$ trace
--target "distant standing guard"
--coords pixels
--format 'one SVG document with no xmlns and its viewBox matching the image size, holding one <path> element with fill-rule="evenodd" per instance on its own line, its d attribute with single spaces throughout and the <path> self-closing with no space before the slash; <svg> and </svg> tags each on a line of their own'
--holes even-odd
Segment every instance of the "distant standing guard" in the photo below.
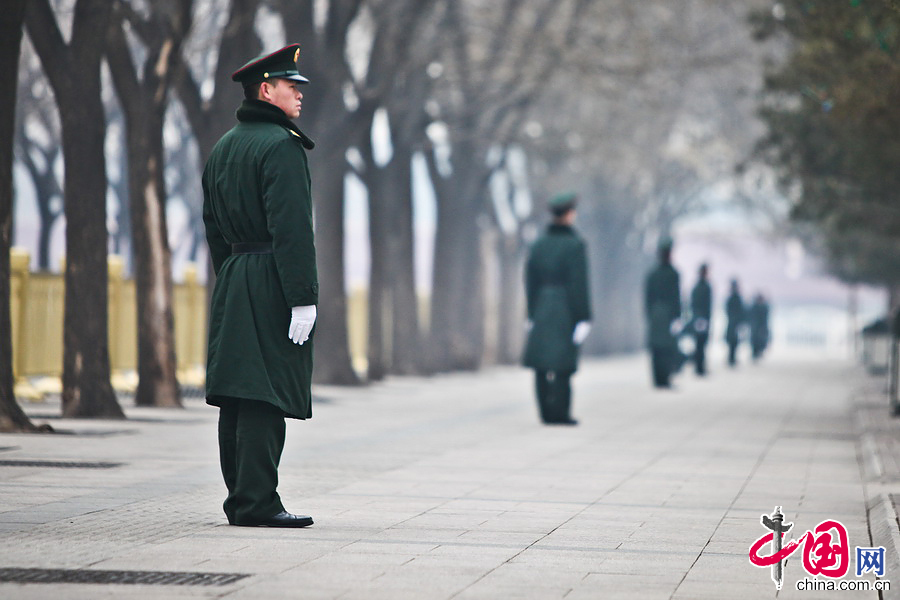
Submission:
<svg viewBox="0 0 900 600">
<path fill-rule="evenodd" d="M 742 299 L 740 295 L 738 280 L 734 279 L 731 282 L 731 291 L 726 303 L 727 326 L 725 338 L 728 345 L 728 365 L 734 367 L 737 363 L 737 351 L 740 341 L 742 328 L 746 320 L 746 310 Z"/>
<path fill-rule="evenodd" d="M 297 72 L 298 43 L 253 59 L 235 72 L 231 78 L 243 85 L 245 98 L 236 114 L 238 123 L 220 139 L 212 151 L 202 177 L 204 196 L 203 215 L 212 262 L 217 277 L 210 308 L 206 402 L 220 408 L 218 433 L 221 468 L 228 492 L 223 508 L 230 524 L 242 526 L 303 527 L 313 524 L 312 517 L 287 513 L 277 492 L 278 468 L 285 440 L 285 417 L 304 419 L 311 418 L 311 381 L 313 362 L 313 330 L 317 314 L 318 290 L 310 181 L 306 152 L 315 144 L 290 121 L 300 116 L 302 95 L 297 85 L 309 82 Z"/>
<path fill-rule="evenodd" d="M 769 329 L 769 305 L 762 294 L 757 294 L 749 309 L 749 314 L 748 318 L 750 331 L 750 338 L 753 360 L 755 361 L 762 357 L 769 343 L 770 334 Z"/>
<path fill-rule="evenodd" d="M 702 264 L 699 269 L 698 280 L 691 293 L 691 330 L 695 343 L 694 355 L 695 371 L 697 375 L 702 376 L 706 374 L 706 359 L 705 354 L 708 341 L 711 318 L 712 294 L 708 278 L 708 264 Z"/>
<path fill-rule="evenodd" d="M 544 233 L 532 246 L 526 268 L 526 289 L 529 332 L 522 364 L 535 370 L 537 399 L 541 420 L 547 424 L 576 425 L 577 421 L 570 416 L 571 396 L 570 378 L 577 369 L 579 349 L 591 328 L 591 307 L 588 282 L 588 273 L 586 244 L 573 228 L 576 212 L 577 196 L 573 193 L 564 193 L 552 198 L 548 205 L 554 219 Z"/>
<path fill-rule="evenodd" d="M 671 375 L 679 365 L 680 352 L 676 338 L 672 331 L 673 323 L 681 317 L 680 278 L 678 273 L 671 263 L 671 255 L 673 242 L 671 238 L 665 237 L 660 240 L 658 247 L 658 265 L 648 273 L 645 283 L 645 311 L 648 321 L 648 343 L 651 354 L 651 361 L 654 386 L 661 389 L 671 388 Z"/>
</svg>

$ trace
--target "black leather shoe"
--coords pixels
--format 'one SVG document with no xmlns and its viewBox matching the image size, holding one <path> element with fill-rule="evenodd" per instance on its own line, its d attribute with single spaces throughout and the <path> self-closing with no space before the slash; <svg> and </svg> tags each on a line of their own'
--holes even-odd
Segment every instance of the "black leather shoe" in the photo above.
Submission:
<svg viewBox="0 0 900 600">
<path fill-rule="evenodd" d="M 309 526 L 313 524 L 313 520 L 310 516 L 290 514 L 286 511 L 282 511 L 267 519 L 257 523 L 253 526 L 268 527 L 291 528 L 300 528 Z"/>
<path fill-rule="evenodd" d="M 544 421 L 545 424 L 550 425 L 559 425 L 574 426 L 578 424 L 577 420 L 570 418 L 560 420 Z"/>
</svg>

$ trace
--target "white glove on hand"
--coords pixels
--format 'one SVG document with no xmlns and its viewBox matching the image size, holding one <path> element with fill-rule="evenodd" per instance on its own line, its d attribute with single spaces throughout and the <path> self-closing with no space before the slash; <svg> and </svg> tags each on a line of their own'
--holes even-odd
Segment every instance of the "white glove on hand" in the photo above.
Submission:
<svg viewBox="0 0 900 600">
<path fill-rule="evenodd" d="M 579 345 L 585 340 L 589 333 L 591 329 L 591 323 L 588 321 L 579 321 L 575 326 L 572 337 L 573 344 Z"/>
<path fill-rule="evenodd" d="M 525 332 L 526 334 L 530 333 L 530 332 L 533 327 L 533 321 L 531 320 L 527 320 L 525 324 Z"/>
<path fill-rule="evenodd" d="M 315 323 L 317 315 L 317 309 L 315 305 L 291 307 L 291 319 L 288 336 L 294 343 L 301 345 L 307 341 Z"/>
</svg>

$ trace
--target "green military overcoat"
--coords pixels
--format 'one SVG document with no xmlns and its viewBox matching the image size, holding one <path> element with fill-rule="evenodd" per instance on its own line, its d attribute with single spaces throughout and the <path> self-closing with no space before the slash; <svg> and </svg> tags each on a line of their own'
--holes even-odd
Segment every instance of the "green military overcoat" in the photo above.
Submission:
<svg viewBox="0 0 900 600">
<path fill-rule="evenodd" d="M 671 330 L 672 322 L 681 316 L 680 281 L 678 272 L 668 263 L 660 263 L 648 274 L 645 285 L 645 310 L 648 320 L 648 344 L 651 348 L 664 349 L 672 349 L 677 347 L 677 341 Z"/>
<path fill-rule="evenodd" d="M 746 319 L 749 324 L 751 345 L 755 348 L 764 348 L 768 345 L 769 339 L 769 306 L 767 302 L 754 301 L 746 311 Z"/>
<path fill-rule="evenodd" d="M 691 298 L 692 328 L 696 333 L 708 333 L 711 316 L 712 302 L 712 294 L 710 284 L 704 280 L 699 280 L 694 287 L 691 293 Z"/>
<path fill-rule="evenodd" d="M 726 308 L 727 322 L 725 338 L 726 342 L 730 344 L 738 344 L 740 340 L 740 329 L 746 319 L 746 311 L 742 299 L 738 293 L 732 292 L 726 302 Z"/>
<path fill-rule="evenodd" d="M 202 177 L 204 196 L 203 216 L 213 265 L 217 277 L 210 308 L 206 387 L 207 403 L 219 406 L 224 398 L 235 397 L 269 402 L 290 417 L 302 419 L 311 417 L 311 382 L 313 362 L 313 334 L 302 346 L 292 342 L 288 336 L 292 307 L 318 304 L 318 288 L 312 212 L 311 183 L 305 150 L 314 145 L 276 106 L 257 100 L 245 100 L 237 112 L 238 124 L 222 137 L 212 151 Z M 232 243 L 271 242 L 271 254 L 232 254 Z"/>
<path fill-rule="evenodd" d="M 532 246 L 526 266 L 526 289 L 528 318 L 533 324 L 527 339 L 523 360 L 523 365 L 535 369 L 553 371 L 576 371 L 578 362 L 578 348 L 571 339 L 577 322 L 591 320 L 591 309 L 589 288 L 586 244 L 570 226 L 551 224 L 546 231 Z"/>
</svg>

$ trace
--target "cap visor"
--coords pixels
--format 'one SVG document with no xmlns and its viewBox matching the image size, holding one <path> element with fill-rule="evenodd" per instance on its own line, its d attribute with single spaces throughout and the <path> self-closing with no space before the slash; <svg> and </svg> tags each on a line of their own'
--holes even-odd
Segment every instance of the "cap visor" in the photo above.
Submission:
<svg viewBox="0 0 900 600">
<path fill-rule="evenodd" d="M 285 75 L 280 78 L 296 81 L 300 83 L 309 83 L 308 79 L 301 75 L 298 74 L 294 75 Z"/>
</svg>

